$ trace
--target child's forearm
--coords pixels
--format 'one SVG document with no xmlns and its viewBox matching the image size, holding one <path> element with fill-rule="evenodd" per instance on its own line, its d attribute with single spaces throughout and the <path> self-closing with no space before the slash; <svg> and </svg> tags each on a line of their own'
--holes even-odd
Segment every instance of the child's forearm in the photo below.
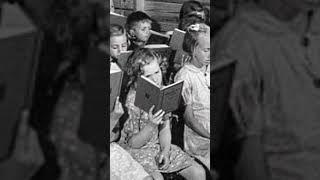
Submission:
<svg viewBox="0 0 320 180">
<path fill-rule="evenodd" d="M 163 152 L 169 152 L 171 143 L 171 137 L 172 139 L 171 134 L 170 125 L 169 121 L 166 121 L 165 128 L 161 129 L 160 133 L 159 134 L 159 139 L 162 153 Z"/>
<path fill-rule="evenodd" d="M 189 105 L 186 108 L 184 115 L 185 121 L 187 126 L 197 133 L 201 136 L 205 138 L 210 138 L 210 133 L 199 123 L 195 119 L 194 114 L 193 116 L 193 111 Z"/>
<path fill-rule="evenodd" d="M 153 130 L 154 132 L 156 127 L 157 129 L 157 126 L 151 125 L 150 123 L 146 125 L 138 134 L 134 135 L 130 138 L 128 142 L 131 147 L 134 148 L 140 148 L 148 142 L 152 136 L 151 137 Z"/>
</svg>

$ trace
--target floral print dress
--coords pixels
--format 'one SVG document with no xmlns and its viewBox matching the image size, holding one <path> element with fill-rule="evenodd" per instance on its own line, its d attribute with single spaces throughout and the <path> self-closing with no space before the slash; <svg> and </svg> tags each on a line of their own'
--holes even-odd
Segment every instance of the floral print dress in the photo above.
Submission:
<svg viewBox="0 0 320 180">
<path fill-rule="evenodd" d="M 134 159 L 142 165 L 146 171 L 150 174 L 156 171 L 165 173 L 169 173 L 176 172 L 191 166 L 195 161 L 178 147 L 172 144 L 171 145 L 169 153 L 169 159 L 170 163 L 168 168 L 164 170 L 159 169 L 156 161 L 156 157 L 160 152 L 160 146 L 158 134 L 159 134 L 158 128 L 153 132 L 149 141 L 139 149 L 132 148 L 128 143 L 129 139 L 134 135 L 139 133 L 145 127 L 148 122 L 148 113 L 140 109 L 134 105 L 135 98 L 136 94 L 135 90 L 131 89 L 127 95 L 126 106 L 128 110 L 129 117 L 125 123 L 122 132 L 121 136 L 120 143 L 131 155 Z"/>
</svg>

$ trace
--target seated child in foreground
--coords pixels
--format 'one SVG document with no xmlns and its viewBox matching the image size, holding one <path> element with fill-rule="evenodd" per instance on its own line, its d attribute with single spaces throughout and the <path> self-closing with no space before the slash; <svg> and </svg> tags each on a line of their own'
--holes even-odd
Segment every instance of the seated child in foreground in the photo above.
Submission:
<svg viewBox="0 0 320 180">
<path fill-rule="evenodd" d="M 143 48 L 135 51 L 133 55 L 129 58 L 127 68 L 127 73 L 130 77 L 129 83 L 130 89 L 126 101 L 126 106 L 128 110 L 129 116 L 125 123 L 122 131 L 120 143 L 132 156 L 136 160 L 141 164 L 148 173 L 152 175 L 154 179 L 164 179 L 161 173 L 167 173 L 178 172 L 179 174 L 187 179 L 205 179 L 205 172 L 202 166 L 198 164 L 189 156 L 178 147 L 172 144 L 171 143 L 171 130 L 170 125 L 171 121 L 170 117 L 161 110 L 152 114 L 154 106 L 147 113 L 134 105 L 136 94 L 136 84 L 138 77 L 143 75 L 153 81 L 160 86 L 162 85 L 162 74 L 159 65 L 159 59 L 156 53 L 149 49 Z"/>
</svg>

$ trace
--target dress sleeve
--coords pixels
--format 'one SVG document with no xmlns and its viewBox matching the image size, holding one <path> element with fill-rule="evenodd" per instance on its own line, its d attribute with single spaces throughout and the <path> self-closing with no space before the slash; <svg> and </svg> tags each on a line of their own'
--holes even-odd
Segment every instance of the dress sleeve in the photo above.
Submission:
<svg viewBox="0 0 320 180">
<path fill-rule="evenodd" d="M 176 82 L 180 80 L 182 80 L 184 81 L 182 91 L 181 95 L 182 93 L 183 100 L 185 105 L 189 105 L 192 104 L 192 88 L 189 76 L 188 76 L 187 72 L 180 70 L 182 71 L 180 71 L 176 74 L 175 79 L 174 81 Z"/>
</svg>

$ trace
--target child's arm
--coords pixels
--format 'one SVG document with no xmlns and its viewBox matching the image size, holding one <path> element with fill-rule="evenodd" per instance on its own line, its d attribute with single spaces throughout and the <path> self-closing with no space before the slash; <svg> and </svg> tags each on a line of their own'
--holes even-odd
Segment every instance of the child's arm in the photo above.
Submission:
<svg viewBox="0 0 320 180">
<path fill-rule="evenodd" d="M 159 138 L 161 150 L 159 154 L 158 155 L 159 158 L 157 159 L 159 164 L 161 164 L 159 168 L 161 169 L 165 169 L 168 167 L 169 163 L 169 157 L 168 157 L 170 149 L 171 143 L 171 133 L 170 124 L 170 120 L 165 120 L 163 124 L 161 125 L 160 126 Z M 170 114 L 167 115 L 169 115 L 168 117 L 169 119 Z"/>
<path fill-rule="evenodd" d="M 170 124 L 170 120 L 166 120 L 160 127 L 159 137 L 161 149 L 162 152 L 168 153 L 170 149 L 171 141 L 171 133 Z"/>
<path fill-rule="evenodd" d="M 154 106 L 152 106 L 149 111 L 148 117 L 149 119 L 149 123 L 138 133 L 134 135 L 130 138 L 128 142 L 131 147 L 134 148 L 140 148 L 148 142 L 152 136 L 151 135 L 155 128 L 158 128 L 158 126 L 161 122 L 164 114 L 164 111 L 160 110 L 158 111 L 154 114 L 152 114 L 152 112 L 154 108 Z"/>
<path fill-rule="evenodd" d="M 193 111 L 190 105 L 187 105 L 184 113 L 184 117 L 186 125 L 201 136 L 206 138 L 210 138 L 210 134 L 201 124 L 196 121 L 194 115 L 193 116 Z"/>
</svg>

